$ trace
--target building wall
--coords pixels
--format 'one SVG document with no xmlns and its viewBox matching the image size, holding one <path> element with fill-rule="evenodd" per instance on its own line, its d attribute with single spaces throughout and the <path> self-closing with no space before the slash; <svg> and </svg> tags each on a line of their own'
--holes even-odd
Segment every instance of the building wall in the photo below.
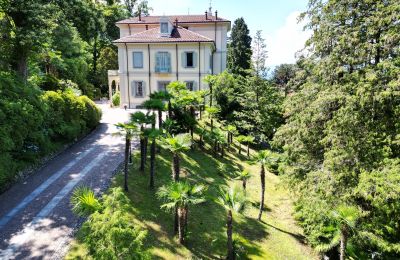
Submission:
<svg viewBox="0 0 400 260">
<path fill-rule="evenodd" d="M 118 52 L 119 70 L 121 94 L 121 106 L 127 105 L 132 108 L 136 107 L 146 100 L 151 92 L 158 91 L 158 82 L 165 81 L 171 82 L 176 80 L 183 81 L 191 81 L 195 83 L 195 90 L 207 89 L 208 85 L 203 82 L 205 76 L 211 74 L 210 61 L 213 43 L 201 43 L 199 53 L 199 43 L 181 43 L 179 44 L 127 44 L 128 54 L 126 56 L 126 49 L 124 44 L 118 44 Z M 160 51 L 166 51 L 170 53 L 171 57 L 171 73 L 155 73 L 156 53 Z M 182 62 L 182 54 L 189 51 L 197 53 L 196 66 L 193 68 L 185 68 Z M 144 98 L 138 98 L 134 96 L 133 85 L 133 81 L 142 81 L 144 84 Z M 133 52 L 143 52 L 143 68 L 133 68 Z M 150 46 L 150 57 L 148 50 Z M 127 71 L 127 60 L 129 69 Z M 128 105 L 130 100 L 130 106 Z M 129 90 L 128 86 L 129 81 Z"/>
</svg>

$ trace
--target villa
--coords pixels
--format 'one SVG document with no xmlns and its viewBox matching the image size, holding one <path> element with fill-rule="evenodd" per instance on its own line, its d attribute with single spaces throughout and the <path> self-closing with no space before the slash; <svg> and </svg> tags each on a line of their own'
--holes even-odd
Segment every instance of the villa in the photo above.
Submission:
<svg viewBox="0 0 400 260">
<path fill-rule="evenodd" d="M 202 15 L 145 16 L 141 16 L 120 21 L 116 23 L 120 30 L 120 39 L 113 41 L 118 48 L 118 57 L 119 71 L 109 71 L 109 88 L 110 98 L 115 91 L 119 90 L 121 94 L 121 107 L 135 108 L 148 98 L 149 94 L 155 91 L 165 90 L 167 85 L 172 81 L 181 81 L 186 83 L 188 89 L 193 91 L 207 89 L 208 85 L 203 82 L 203 78 L 207 75 L 220 73 L 226 69 L 227 49 L 227 34 L 231 26 L 231 22 L 218 16 L 217 10 L 213 15 L 210 9 Z"/>
</svg>

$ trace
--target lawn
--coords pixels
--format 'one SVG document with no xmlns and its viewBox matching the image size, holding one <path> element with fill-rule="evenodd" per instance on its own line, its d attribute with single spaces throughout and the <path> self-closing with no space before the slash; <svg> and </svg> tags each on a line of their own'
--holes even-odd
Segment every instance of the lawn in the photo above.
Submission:
<svg viewBox="0 0 400 260">
<path fill-rule="evenodd" d="M 241 185 L 240 181 L 231 178 L 235 171 L 246 169 L 252 172 L 252 176 L 247 185 L 247 195 L 250 203 L 243 215 L 234 214 L 234 232 L 247 257 L 239 257 L 245 259 L 318 259 L 317 255 L 305 243 L 301 228 L 297 226 L 292 216 L 293 208 L 288 192 L 280 183 L 279 177 L 267 172 L 266 179 L 266 209 L 263 215 L 262 222 L 256 220 L 258 212 L 258 203 L 260 195 L 259 165 L 248 165 L 246 156 L 237 154 L 236 149 L 232 149 L 222 158 L 218 155 L 214 155 L 207 146 L 204 152 L 197 148 L 188 152 L 183 156 L 181 177 L 186 178 L 192 182 L 205 184 L 209 187 L 207 193 L 208 199 L 205 203 L 189 207 L 188 234 L 185 246 L 180 245 L 173 235 L 173 213 L 160 210 L 161 203 L 155 195 L 156 189 L 152 190 L 148 188 L 149 173 L 147 168 L 144 173 L 138 171 L 138 156 L 135 156 L 134 164 L 130 171 L 128 195 L 132 202 L 132 221 L 149 232 L 144 245 L 150 250 L 153 259 L 220 259 L 226 256 L 226 213 L 224 208 L 213 200 L 216 195 L 216 187 L 223 185 Z M 156 171 L 156 188 L 171 181 L 171 165 L 172 157 L 170 153 L 162 149 L 157 156 Z M 79 242 L 79 232 L 77 238 L 73 243 L 66 259 L 88 259 L 84 245 Z M 122 173 L 117 175 L 113 182 L 113 186 L 122 186 L 123 180 Z M 219 170 L 221 164 L 225 164 L 226 173 Z"/>
</svg>

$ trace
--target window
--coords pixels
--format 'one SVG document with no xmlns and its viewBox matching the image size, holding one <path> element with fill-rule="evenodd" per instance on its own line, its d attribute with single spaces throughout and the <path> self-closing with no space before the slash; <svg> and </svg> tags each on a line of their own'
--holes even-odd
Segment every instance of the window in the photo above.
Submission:
<svg viewBox="0 0 400 260">
<path fill-rule="evenodd" d="M 190 51 L 188 52 L 183 52 L 182 55 L 182 66 L 186 68 L 195 68 L 197 65 L 197 53 L 195 52 Z"/>
<path fill-rule="evenodd" d="M 137 97 L 144 97 L 144 91 L 145 93 L 144 86 L 144 82 L 142 81 L 134 81 L 134 85 L 133 83 L 134 89 L 134 96 Z"/>
<path fill-rule="evenodd" d="M 168 52 L 158 52 L 156 55 L 156 65 L 155 72 L 164 73 L 170 73 L 171 71 L 171 62 L 170 53 Z"/>
<path fill-rule="evenodd" d="M 161 30 L 161 33 L 164 34 L 169 32 L 168 29 L 168 23 L 166 22 L 162 22 L 160 26 Z"/>
<path fill-rule="evenodd" d="M 192 67 L 194 66 L 193 53 L 194 52 L 186 52 L 186 67 Z"/>
<path fill-rule="evenodd" d="M 133 52 L 133 68 L 143 68 L 143 52 Z"/>
<path fill-rule="evenodd" d="M 167 81 L 158 81 L 158 91 L 167 91 L 167 85 L 171 82 Z"/>
<path fill-rule="evenodd" d="M 193 91 L 194 91 L 194 82 L 192 81 L 188 81 L 187 83 L 186 81 L 186 86 L 188 90 Z"/>
</svg>

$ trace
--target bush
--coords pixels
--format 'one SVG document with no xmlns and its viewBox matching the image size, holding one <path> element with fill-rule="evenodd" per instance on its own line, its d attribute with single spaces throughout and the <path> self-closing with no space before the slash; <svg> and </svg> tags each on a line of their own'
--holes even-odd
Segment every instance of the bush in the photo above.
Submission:
<svg viewBox="0 0 400 260">
<path fill-rule="evenodd" d="M 279 172 L 279 167 L 282 161 L 282 157 L 281 154 L 275 152 L 271 152 L 271 157 L 267 164 L 266 165 L 267 168 L 269 172 L 276 174 L 280 173 Z"/>
<path fill-rule="evenodd" d="M 0 193 L 11 183 L 15 180 L 17 172 L 55 149 L 61 144 L 71 141 L 93 129 L 98 123 L 101 116 L 101 112 L 91 100 L 84 96 L 77 97 L 73 91 L 57 92 L 52 91 L 44 92 L 34 85 L 24 83 L 14 76 L 8 73 L 0 73 Z"/>
<path fill-rule="evenodd" d="M 120 92 L 117 91 L 112 97 L 112 102 L 113 106 L 118 107 L 120 104 Z"/>
<path fill-rule="evenodd" d="M 92 214 L 82 228 L 81 238 L 87 247 L 91 256 L 95 259 L 150 259 L 149 255 L 143 248 L 143 241 L 146 236 L 146 232 L 141 230 L 133 225 L 128 213 L 131 209 L 129 205 L 130 201 L 123 192 L 121 188 L 112 188 L 110 194 L 103 197 L 103 209 Z"/>
</svg>

